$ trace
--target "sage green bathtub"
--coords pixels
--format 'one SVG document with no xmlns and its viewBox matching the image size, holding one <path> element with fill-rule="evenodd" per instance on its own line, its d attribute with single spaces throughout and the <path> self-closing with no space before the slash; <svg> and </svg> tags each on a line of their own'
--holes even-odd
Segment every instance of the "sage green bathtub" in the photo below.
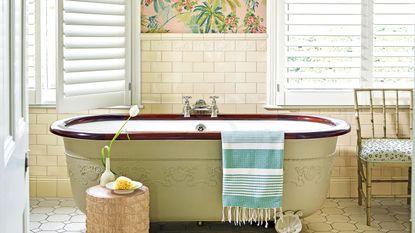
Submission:
<svg viewBox="0 0 415 233">
<path fill-rule="evenodd" d="M 112 150 L 111 165 L 113 170 L 119 175 L 123 175 L 139 181 L 150 188 L 150 213 L 151 221 L 220 221 L 222 216 L 221 195 L 222 176 L 221 153 L 221 140 L 121 140 L 115 143 Z M 301 210 L 306 217 L 320 208 L 326 198 L 330 181 L 330 176 L 336 148 L 337 137 L 328 137 L 313 139 L 287 139 L 285 144 L 284 179 L 283 210 Z M 81 210 L 85 212 L 85 191 L 88 187 L 96 185 L 103 170 L 98 153 L 101 147 L 109 143 L 109 141 L 101 140 L 89 140 L 64 137 L 65 150 L 69 175 L 73 194 L 76 204 Z"/>
</svg>

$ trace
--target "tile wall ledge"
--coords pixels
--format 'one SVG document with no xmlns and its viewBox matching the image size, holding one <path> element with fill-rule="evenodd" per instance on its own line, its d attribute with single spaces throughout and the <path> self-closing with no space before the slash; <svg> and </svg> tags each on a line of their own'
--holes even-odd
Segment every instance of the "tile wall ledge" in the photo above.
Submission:
<svg viewBox="0 0 415 233">
<path fill-rule="evenodd" d="M 268 38 L 268 35 L 264 33 L 252 34 L 235 33 L 235 34 L 228 33 L 228 34 L 216 34 L 212 33 L 206 34 L 179 33 L 141 33 L 140 36 L 141 40 L 192 40 L 196 39 L 213 40 L 234 40 L 257 39 L 264 39 Z"/>
<path fill-rule="evenodd" d="M 272 111 L 293 110 L 303 110 L 301 109 L 308 110 L 312 109 L 314 110 L 318 109 L 319 110 L 326 110 L 324 109 L 331 110 L 336 109 L 343 110 L 347 110 L 354 111 L 354 107 L 352 106 L 344 105 L 346 106 L 316 106 L 312 105 L 298 106 L 281 106 L 269 105 L 265 105 L 263 108 L 268 111 L 272 112 Z M 34 105 L 29 105 L 29 109 L 56 109 L 56 105 L 47 105 L 38 104 Z M 140 109 L 144 109 L 146 107 L 143 105 L 160 104 L 164 104 L 168 105 L 173 103 L 148 102 L 146 102 L 139 106 Z M 129 106 L 118 106 L 114 107 L 98 108 L 101 109 L 128 109 L 131 107 Z"/>
</svg>

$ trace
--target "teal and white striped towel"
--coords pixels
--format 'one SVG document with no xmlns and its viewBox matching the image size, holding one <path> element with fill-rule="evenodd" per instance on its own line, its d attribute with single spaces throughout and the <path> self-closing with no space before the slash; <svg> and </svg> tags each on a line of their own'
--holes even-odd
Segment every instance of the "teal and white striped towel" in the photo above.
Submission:
<svg viewBox="0 0 415 233">
<path fill-rule="evenodd" d="M 277 214 L 277 209 L 282 207 L 283 181 L 284 141 L 284 132 L 276 131 L 223 131 L 222 136 L 223 185 L 223 222 L 225 219 L 226 212 L 229 223 L 234 220 L 235 224 L 239 224 L 247 222 L 257 222 L 261 224 L 272 219 L 276 222 Z"/>
</svg>

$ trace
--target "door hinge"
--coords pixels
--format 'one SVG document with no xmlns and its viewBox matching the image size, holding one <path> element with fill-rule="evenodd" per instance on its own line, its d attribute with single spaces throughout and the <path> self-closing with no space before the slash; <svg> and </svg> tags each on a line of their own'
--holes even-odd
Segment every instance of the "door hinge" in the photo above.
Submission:
<svg viewBox="0 0 415 233">
<path fill-rule="evenodd" d="M 132 90 L 132 86 L 131 81 L 128 85 L 128 90 L 131 91 Z"/>
<path fill-rule="evenodd" d="M 280 84 L 277 84 L 277 92 L 280 92 Z"/>
<path fill-rule="evenodd" d="M 27 172 L 29 165 L 29 161 L 28 154 L 26 151 L 25 156 L 25 174 Z"/>
</svg>

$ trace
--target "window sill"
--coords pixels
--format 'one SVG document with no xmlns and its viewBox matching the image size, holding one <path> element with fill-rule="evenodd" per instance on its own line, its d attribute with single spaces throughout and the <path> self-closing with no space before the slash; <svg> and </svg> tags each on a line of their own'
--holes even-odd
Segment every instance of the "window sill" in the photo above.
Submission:
<svg viewBox="0 0 415 233">
<path fill-rule="evenodd" d="M 351 105 L 264 105 L 264 109 L 268 110 L 269 111 L 291 110 L 296 109 L 342 109 L 353 110 L 355 106 Z"/>
<path fill-rule="evenodd" d="M 29 104 L 29 108 L 45 108 L 49 109 L 56 108 L 56 104 Z"/>
</svg>

